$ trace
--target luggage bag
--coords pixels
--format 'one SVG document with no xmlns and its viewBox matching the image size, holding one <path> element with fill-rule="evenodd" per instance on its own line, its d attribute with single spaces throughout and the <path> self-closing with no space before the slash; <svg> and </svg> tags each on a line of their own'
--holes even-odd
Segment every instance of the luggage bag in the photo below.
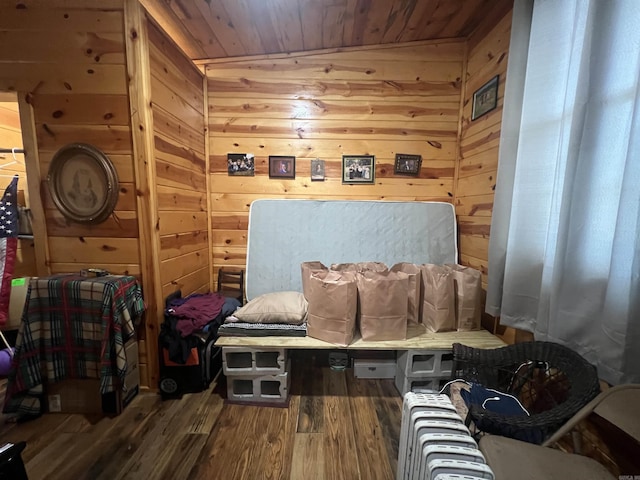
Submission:
<svg viewBox="0 0 640 480">
<path fill-rule="evenodd" d="M 171 315 L 165 312 L 165 320 L 158 338 L 158 346 L 160 369 L 159 389 L 163 399 L 180 397 L 183 393 L 194 393 L 202 391 L 208 388 L 211 382 L 215 379 L 222 369 L 222 361 L 221 348 L 214 345 L 217 338 L 217 325 L 212 325 L 208 332 L 197 332 L 183 339 L 177 338 L 175 333 L 171 331 Z M 182 341 L 184 345 L 191 347 L 185 362 L 180 363 L 170 358 L 170 342 Z M 173 293 L 165 299 L 165 308 L 169 305 L 170 301 L 176 298 L 181 298 L 181 291 Z"/>
</svg>

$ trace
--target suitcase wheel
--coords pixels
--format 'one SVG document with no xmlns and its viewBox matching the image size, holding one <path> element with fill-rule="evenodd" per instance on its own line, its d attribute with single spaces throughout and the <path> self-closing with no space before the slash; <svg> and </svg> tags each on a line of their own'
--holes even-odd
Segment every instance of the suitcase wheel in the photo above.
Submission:
<svg viewBox="0 0 640 480">
<path fill-rule="evenodd" d="M 169 377 L 161 378 L 159 386 L 162 393 L 169 395 L 173 395 L 177 392 L 179 387 L 177 381 L 173 378 Z"/>
</svg>

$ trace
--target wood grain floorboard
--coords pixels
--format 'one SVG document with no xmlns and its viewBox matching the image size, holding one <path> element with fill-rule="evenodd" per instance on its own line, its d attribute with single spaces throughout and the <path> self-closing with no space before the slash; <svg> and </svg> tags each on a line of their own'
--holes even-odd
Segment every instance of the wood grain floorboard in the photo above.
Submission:
<svg viewBox="0 0 640 480">
<path fill-rule="evenodd" d="M 256 448 L 256 437 L 260 435 L 260 426 L 259 421 L 263 408 L 259 407 L 236 405 L 225 405 L 208 440 L 203 449 L 197 463 L 189 478 L 199 479 L 236 478 L 250 478 L 241 476 L 246 472 L 252 450 Z"/>
<path fill-rule="evenodd" d="M 282 408 L 269 408 L 269 414 L 265 415 L 266 423 L 264 426 L 264 436 L 262 440 L 261 445 L 258 449 L 261 452 L 259 461 L 253 461 L 247 478 L 264 478 L 275 479 L 288 478 L 288 475 L 282 475 L 285 468 L 285 459 L 289 459 L 289 466 L 291 457 L 285 450 L 288 445 L 286 438 L 288 432 L 287 423 L 290 419 L 288 409 Z"/>
<path fill-rule="evenodd" d="M 38 454 L 47 445 L 53 442 L 58 430 L 68 419 L 68 415 L 60 415 L 52 414 L 50 415 L 45 415 L 35 420 L 13 425 L 0 439 L 4 442 L 10 442 L 15 443 L 21 441 L 27 441 L 27 446 L 22 454 L 23 461 L 28 462 Z"/>
<path fill-rule="evenodd" d="M 153 393 L 140 394 L 118 417 L 90 417 L 82 415 L 47 414 L 25 423 L 5 423 L 0 425 L 0 442 L 25 440 L 28 444 L 22 455 L 30 480 L 152 480 L 163 479 L 252 480 L 256 479 L 299 480 L 351 480 L 392 478 L 396 468 L 402 401 L 391 380 L 357 380 L 350 369 L 341 373 L 328 368 L 326 353 L 303 352 L 292 355 L 291 388 L 288 405 L 281 407 L 230 404 L 225 402 L 225 379 L 204 392 L 184 395 L 181 399 L 163 401 Z"/>
<path fill-rule="evenodd" d="M 170 467 L 169 462 L 178 443 L 193 424 L 201 421 L 200 417 L 206 414 L 206 410 L 201 407 L 208 405 L 210 395 L 205 392 L 198 394 L 186 394 L 179 400 L 174 400 L 165 403 L 173 403 L 143 442 L 118 476 L 110 478 L 123 479 L 162 478 L 163 472 Z"/>
<path fill-rule="evenodd" d="M 29 478 L 53 478 L 60 469 L 65 463 L 70 450 L 72 449 L 75 442 L 77 440 L 76 435 L 68 433 L 58 433 L 54 442 L 50 443 L 42 448 L 38 453 L 28 464 L 27 471 Z"/>
<path fill-rule="evenodd" d="M 174 444 L 173 452 L 169 452 L 169 457 L 163 470 L 161 475 L 152 478 L 158 478 L 166 480 L 189 479 L 191 470 L 207 441 L 208 435 L 200 433 L 189 433 L 185 434 L 181 434 Z"/>
<path fill-rule="evenodd" d="M 375 382 L 377 394 L 372 395 L 373 402 L 380 427 L 390 465 L 392 472 L 396 472 L 398 455 L 402 410 L 402 397 L 400 397 L 394 384 L 393 380 L 379 380 Z"/>
<path fill-rule="evenodd" d="M 300 401 L 300 395 L 291 395 L 290 397 L 288 409 L 289 416 L 287 421 L 286 430 L 284 433 L 282 456 L 283 462 L 283 467 L 278 478 L 282 480 L 293 478 L 291 471 L 294 458 L 294 445 L 297 425 L 297 421 L 299 417 Z"/>
<path fill-rule="evenodd" d="M 298 433 L 315 433 L 322 432 L 324 426 L 323 387 L 322 376 L 317 366 L 315 366 L 316 358 L 317 357 L 313 356 L 309 359 L 303 359 L 297 364 L 301 365 L 298 373 L 294 370 L 295 378 L 301 386 L 300 390 L 292 392 L 299 395 L 300 399 L 300 412 L 298 417 L 297 430 Z"/>
<path fill-rule="evenodd" d="M 371 380 L 349 378 L 347 385 L 356 441 L 357 457 L 361 479 L 386 479 L 393 480 L 394 474 L 391 470 L 380 426 L 371 394 L 375 389 L 375 381 Z M 374 463 L 369 460 L 371 456 L 380 460 Z"/>
<path fill-rule="evenodd" d="M 291 472 L 290 479 L 319 480 L 325 480 L 325 469 L 324 436 L 322 433 L 297 433 L 295 437 L 293 449 Z"/>
<path fill-rule="evenodd" d="M 136 403 L 131 405 L 119 416 L 113 419 L 106 418 L 95 426 L 93 430 L 83 435 L 80 443 L 85 448 L 74 448 L 63 467 L 57 471 L 50 474 L 52 479 L 113 479 L 118 475 L 122 468 L 141 445 L 141 440 L 145 438 L 144 434 L 157 419 L 161 417 L 160 412 L 169 405 L 162 404 L 157 396 L 153 395 L 140 396 Z M 75 415 L 71 417 L 80 417 Z"/>
<path fill-rule="evenodd" d="M 323 368 L 324 391 L 325 431 L 325 471 L 328 479 L 349 480 L 361 478 L 358 466 L 359 462 L 357 455 L 356 442 L 353 429 L 353 420 L 351 414 L 346 383 L 346 371 L 335 371 Z"/>
<path fill-rule="evenodd" d="M 41 443 L 27 440 L 27 447 L 25 453 L 29 451 L 33 456 L 22 455 L 30 478 L 65 479 L 72 478 L 76 479 L 85 478 L 92 464 L 100 458 L 103 448 L 116 448 L 119 443 L 108 441 L 108 433 L 115 425 L 128 419 L 132 419 L 134 415 L 140 412 L 135 406 L 116 419 L 104 417 L 96 421 L 96 417 L 88 417 L 81 415 L 46 414 L 39 418 L 18 426 L 14 432 L 24 432 L 22 425 L 32 428 L 44 428 L 41 439 L 46 439 L 47 444 L 43 447 Z M 60 425 L 52 430 L 47 430 L 51 419 L 61 421 Z M 63 449 L 56 452 L 51 450 L 57 445 L 64 445 Z M 143 408 L 150 416 L 154 414 L 149 408 Z"/>
</svg>

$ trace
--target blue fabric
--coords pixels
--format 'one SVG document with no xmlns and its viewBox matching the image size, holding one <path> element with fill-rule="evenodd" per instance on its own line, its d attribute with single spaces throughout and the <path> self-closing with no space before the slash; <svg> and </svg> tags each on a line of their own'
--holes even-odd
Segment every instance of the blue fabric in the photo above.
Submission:
<svg viewBox="0 0 640 480">
<path fill-rule="evenodd" d="M 237 298 L 226 297 L 220 313 L 218 317 L 216 317 L 216 321 L 208 324 L 203 328 L 203 332 L 207 333 L 211 330 L 212 323 L 218 326 L 223 323 L 225 318 L 233 314 L 238 308 L 242 306 L 241 302 Z"/>
<path fill-rule="evenodd" d="M 489 389 L 479 384 L 471 384 L 471 390 L 461 389 L 461 395 L 467 406 L 474 405 L 478 405 L 489 411 L 500 414 L 509 415 L 528 415 L 528 413 L 521 405 L 516 398 L 508 394 L 497 391 L 498 390 Z"/>
<path fill-rule="evenodd" d="M 225 297 L 225 301 L 221 313 L 223 319 L 233 314 L 238 308 L 242 306 L 242 304 L 239 300 L 235 298 Z"/>
</svg>

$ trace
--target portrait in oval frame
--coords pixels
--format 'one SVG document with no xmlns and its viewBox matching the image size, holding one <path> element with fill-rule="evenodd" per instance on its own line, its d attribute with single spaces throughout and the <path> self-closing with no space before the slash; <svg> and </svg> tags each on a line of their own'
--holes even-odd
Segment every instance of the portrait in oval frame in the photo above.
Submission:
<svg viewBox="0 0 640 480">
<path fill-rule="evenodd" d="M 73 143 L 63 147 L 55 153 L 50 166 L 47 180 L 52 199 L 59 211 L 67 218 L 79 223 L 96 224 L 104 221 L 112 214 L 118 199 L 118 179 L 116 170 L 109 158 L 100 150 L 92 145 L 81 143 Z"/>
</svg>

